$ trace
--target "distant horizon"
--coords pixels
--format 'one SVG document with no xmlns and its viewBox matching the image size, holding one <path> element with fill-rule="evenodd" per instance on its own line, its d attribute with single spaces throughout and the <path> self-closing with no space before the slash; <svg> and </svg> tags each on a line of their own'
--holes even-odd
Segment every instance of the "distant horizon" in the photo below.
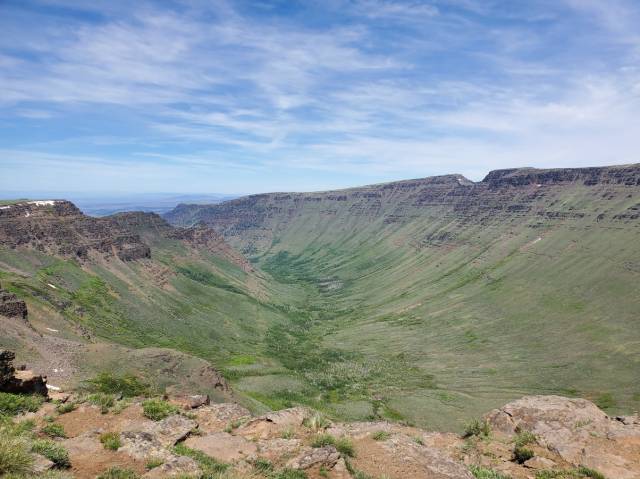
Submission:
<svg viewBox="0 0 640 479">
<path fill-rule="evenodd" d="M 229 194 L 281 191 L 318 191 L 456 173 L 478 182 L 488 171 L 524 165 L 541 168 L 594 166 L 633 163 L 640 148 L 640 4 L 632 0 L 572 0 L 519 2 L 466 0 L 333 0 L 329 2 L 300 2 L 225 0 L 194 2 L 167 0 L 84 2 L 73 0 L 7 0 L 0 3 L 0 66 L 0 192 L 20 187 L 27 191 L 122 194 L 126 192 L 207 191 Z"/>
<path fill-rule="evenodd" d="M 209 192 L 167 191 L 134 192 L 130 191 L 96 191 L 92 192 L 82 191 L 43 190 L 30 192 L 26 190 L 6 190 L 2 192 L 0 199 L 4 200 L 23 199 L 27 200 L 46 199 L 71 200 L 63 195 L 65 195 L 79 199 L 90 200 L 129 200 L 148 198 L 197 197 L 218 197 L 231 199 L 251 195 L 271 193 L 309 193 L 365 187 L 372 185 L 424 179 L 437 176 L 460 175 L 475 183 L 479 183 L 492 171 L 513 169 L 518 170 L 530 169 L 539 170 L 568 169 L 601 168 L 620 167 L 640 165 L 639 163 L 618 163 L 602 165 L 588 165 L 576 167 L 558 167 L 540 168 L 528 166 L 518 166 L 502 168 L 488 171 L 477 180 L 468 177 L 460 173 L 455 172 L 408 178 L 397 178 L 384 181 L 349 185 L 340 187 L 329 187 L 311 190 L 303 190 L 289 189 L 248 192 L 238 192 L 228 193 L 213 191 Z"/>
</svg>

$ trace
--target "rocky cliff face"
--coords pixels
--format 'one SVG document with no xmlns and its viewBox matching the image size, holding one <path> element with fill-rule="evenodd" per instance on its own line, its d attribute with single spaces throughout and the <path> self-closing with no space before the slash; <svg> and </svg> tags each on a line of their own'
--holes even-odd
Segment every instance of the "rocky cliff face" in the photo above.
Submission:
<svg viewBox="0 0 640 479">
<path fill-rule="evenodd" d="M 226 244 L 220 234 L 202 224 L 187 228 L 175 228 L 157 214 L 140 212 L 125 213 L 99 218 L 85 216 L 72 202 L 61 200 L 23 202 L 0 207 L 0 244 L 13 248 L 22 247 L 31 248 L 47 253 L 86 260 L 92 252 L 109 257 L 118 257 L 122 262 L 150 258 L 151 254 L 151 244 L 160 237 L 179 240 L 192 247 L 205 249 L 214 254 L 222 256 L 247 270 L 251 267 L 243 257 Z"/>
<path fill-rule="evenodd" d="M 0 244 L 11 248 L 22 247 L 32 248 L 44 252 L 83 260 L 88 258 L 90 252 L 96 252 L 108 256 L 116 256 L 125 262 L 150 257 L 150 249 L 137 235 L 123 229 L 117 228 L 112 221 L 84 216 L 71 202 L 60 200 L 49 201 L 32 201 L 0 207 Z"/>
<path fill-rule="evenodd" d="M 595 221 L 634 221 L 640 218 L 640 204 L 615 204 L 640 186 L 640 165 L 610 167 L 544 170 L 528 168 L 491 171 L 481 182 L 474 183 L 460 175 L 449 175 L 340 190 L 314 193 L 272 193 L 249 196 L 214 205 L 179 205 L 164 216 L 171 224 L 187 226 L 202 222 L 213 227 L 235 246 L 248 254 L 264 251 L 275 237 L 300 217 L 311 214 L 319 215 L 318 225 L 324 220 L 340 227 L 360 217 L 371 221 L 382 220 L 384 225 L 402 225 L 431 218 L 445 219 L 468 225 L 487 225 L 500 221 L 504 223 L 523 217 L 544 221 L 563 221 L 585 218 Z M 598 207 L 582 210 L 566 207 L 556 199 L 569 189 L 580 189 L 593 198 Z"/>
</svg>

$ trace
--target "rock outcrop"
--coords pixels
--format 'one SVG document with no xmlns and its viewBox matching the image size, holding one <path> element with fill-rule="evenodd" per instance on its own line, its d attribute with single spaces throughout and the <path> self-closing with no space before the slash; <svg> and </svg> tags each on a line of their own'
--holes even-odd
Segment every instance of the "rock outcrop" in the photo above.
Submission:
<svg viewBox="0 0 640 479">
<path fill-rule="evenodd" d="M 0 287 L 0 315 L 8 317 L 14 317 L 26 320 L 28 315 L 28 310 L 25 302 L 18 299 L 16 295 L 4 290 Z"/>
<path fill-rule="evenodd" d="M 16 370 L 13 365 L 15 357 L 15 353 L 7 350 L 0 350 L 0 392 L 28 394 L 38 394 L 44 396 L 48 396 L 47 381 L 46 376 L 39 375 L 29 370 Z"/>
<path fill-rule="evenodd" d="M 532 433 L 539 445 L 558 455 L 561 460 L 576 467 L 582 466 L 597 470 L 609 478 L 626 479 L 640 479 L 640 425 L 632 421 L 622 421 L 609 417 L 594 404 L 586 400 L 553 396 L 528 396 L 515 401 L 489 413 L 487 419 L 493 430 L 513 439 L 518 433 L 527 432 Z"/>
</svg>

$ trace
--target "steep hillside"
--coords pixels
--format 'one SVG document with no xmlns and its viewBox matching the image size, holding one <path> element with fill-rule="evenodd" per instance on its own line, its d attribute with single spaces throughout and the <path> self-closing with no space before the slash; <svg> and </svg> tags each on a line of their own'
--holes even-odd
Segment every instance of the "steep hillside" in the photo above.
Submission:
<svg viewBox="0 0 640 479">
<path fill-rule="evenodd" d="M 482 182 L 474 183 L 457 174 L 320 193 L 275 193 L 250 196 L 211 206 L 181 205 L 165 216 L 171 223 L 186 226 L 203 222 L 217 230 L 232 245 L 283 284 L 292 286 L 285 301 L 298 311 L 289 326 L 273 325 L 266 335 L 267 355 L 255 358 L 256 364 L 238 369 L 237 386 L 276 406 L 290 401 L 319 402 L 343 416 L 357 418 L 380 415 L 445 428 L 522 394 L 556 392 L 587 397 L 612 411 L 640 407 L 637 373 L 640 361 L 640 164 L 616 167 L 550 170 L 520 169 L 491 172 Z M 275 357 L 287 370 L 264 377 Z"/>
<path fill-rule="evenodd" d="M 281 312 L 266 303 L 270 294 L 263 277 L 256 273 L 246 260 L 226 244 L 218 233 L 201 225 L 183 229 L 174 228 L 154 213 L 125 213 L 103 218 L 92 218 L 84 215 L 69 201 L 49 200 L 11 203 L 0 207 L 0 281 L 8 296 L 14 295 L 15 301 L 25 301 L 28 308 L 28 319 L 0 312 L 0 346 L 17 350 L 19 360 L 50 376 L 52 384 L 71 385 L 98 370 L 134 368 L 159 377 L 159 381 L 202 377 L 200 387 L 214 387 L 216 380 L 208 381 L 208 360 L 219 366 L 256 348 L 256 339 L 264 335 L 268 327 L 284 320 Z"/>
</svg>

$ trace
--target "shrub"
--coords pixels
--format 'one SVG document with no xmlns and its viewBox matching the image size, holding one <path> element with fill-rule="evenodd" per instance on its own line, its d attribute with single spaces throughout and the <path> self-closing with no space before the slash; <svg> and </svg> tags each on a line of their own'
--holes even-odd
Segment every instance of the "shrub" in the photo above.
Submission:
<svg viewBox="0 0 640 479">
<path fill-rule="evenodd" d="M 24 438 L 11 436 L 3 434 L 0 435 L 0 476 L 7 474 L 25 474 L 30 472 L 33 462 L 33 458 L 30 453 L 26 442 Z"/>
<path fill-rule="evenodd" d="M 192 449 L 179 442 L 173 449 L 174 453 L 192 458 L 199 464 L 205 475 L 208 474 L 223 473 L 228 469 L 228 465 L 220 462 L 213 458 L 198 450 Z"/>
<path fill-rule="evenodd" d="M 151 470 L 164 464 L 164 460 L 160 458 L 153 458 L 149 460 L 148 461 L 145 466 L 147 470 Z"/>
<path fill-rule="evenodd" d="M 61 424 L 55 423 L 50 423 L 41 428 L 41 432 L 50 437 L 54 437 L 65 438 L 67 437 L 64 428 Z"/>
<path fill-rule="evenodd" d="M 103 445 L 105 449 L 115 451 L 119 449 L 122 445 L 119 434 L 115 432 L 107 432 L 100 435 L 100 441 Z"/>
<path fill-rule="evenodd" d="M 143 414 L 148 418 L 155 421 L 159 421 L 171 415 L 175 414 L 180 410 L 175 406 L 163 400 L 159 399 L 150 399 L 144 401 L 142 405 L 143 409 Z"/>
<path fill-rule="evenodd" d="M 515 461 L 521 464 L 534 457 L 534 454 L 532 450 L 523 446 L 517 446 L 514 450 L 514 457 Z"/>
<path fill-rule="evenodd" d="M 44 439 L 35 439 L 32 444 L 32 452 L 38 453 L 44 456 L 51 461 L 58 467 L 63 468 L 67 468 L 71 466 L 68 453 L 64 447 L 50 440 Z"/>
<path fill-rule="evenodd" d="M 502 474 L 498 472 L 491 469 L 473 465 L 469 467 L 471 472 L 476 479 L 511 479 L 510 477 Z"/>
<path fill-rule="evenodd" d="M 0 392 L 0 414 L 15 416 L 16 415 L 23 412 L 36 412 L 40 407 L 44 401 L 44 397 L 37 395 L 28 395 Z"/>
<path fill-rule="evenodd" d="M 77 408 L 77 405 L 73 402 L 69 402 L 60 404 L 56 407 L 56 411 L 60 414 L 65 414 L 71 412 Z"/>
<path fill-rule="evenodd" d="M 491 430 L 489 423 L 485 420 L 482 421 L 477 419 L 474 419 L 465 425 L 464 437 L 470 437 L 474 436 L 479 437 L 489 437 Z"/>
<path fill-rule="evenodd" d="M 377 441 L 384 441 L 390 438 L 391 436 L 390 432 L 380 430 L 382 431 L 378 431 L 373 434 L 372 438 Z"/>
<path fill-rule="evenodd" d="M 355 457 L 355 450 L 353 444 L 349 438 L 343 437 L 336 440 L 335 446 L 336 448 L 343 456 L 350 457 Z"/>
<path fill-rule="evenodd" d="M 143 382 L 135 376 L 131 374 L 118 375 L 108 372 L 102 372 L 92 379 L 86 381 L 86 386 L 89 390 L 106 394 L 120 394 L 124 397 L 147 396 L 150 391 L 149 385 Z"/>
<path fill-rule="evenodd" d="M 109 412 L 109 408 L 113 407 L 115 403 L 115 399 L 112 395 L 103 393 L 94 393 L 86 397 L 86 399 L 89 403 L 94 405 L 100 407 L 102 413 L 105 414 Z"/>
<path fill-rule="evenodd" d="M 135 472 L 129 469 L 125 469 L 117 467 L 112 467 L 95 478 L 98 479 L 138 479 L 139 477 Z"/>
<path fill-rule="evenodd" d="M 605 479 L 605 476 L 597 471 L 594 470 L 583 466 L 578 468 L 578 473 L 586 477 L 593 479 Z"/>
</svg>

